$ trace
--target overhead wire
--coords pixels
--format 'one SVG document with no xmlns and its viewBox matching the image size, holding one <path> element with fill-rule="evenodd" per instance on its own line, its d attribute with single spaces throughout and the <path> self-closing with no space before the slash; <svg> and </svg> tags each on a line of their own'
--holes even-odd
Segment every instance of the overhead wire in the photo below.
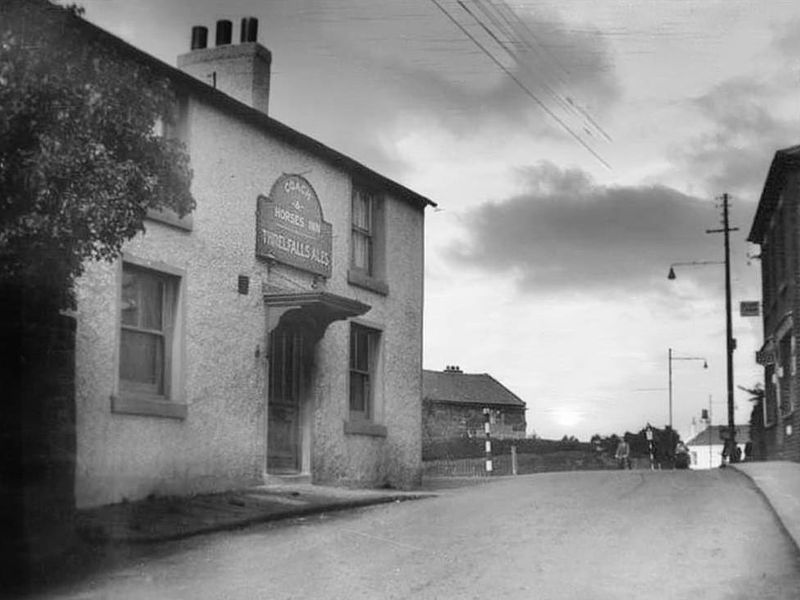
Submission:
<svg viewBox="0 0 800 600">
<path fill-rule="evenodd" d="M 543 59 L 545 66 L 549 63 L 555 65 L 556 69 L 555 77 L 561 85 L 567 87 L 569 74 L 560 62 L 538 41 L 537 36 L 527 23 L 513 10 L 505 0 L 497 0 L 489 3 L 496 9 L 501 18 L 515 31 L 517 39 L 524 43 L 526 47 Z M 608 142 L 613 141 L 609 134 L 591 115 L 586 109 L 581 106 L 568 94 L 561 97 L 579 114 Z M 481 4 L 484 0 L 472 0 Z"/>
<path fill-rule="evenodd" d="M 535 80 L 536 75 L 528 62 L 523 60 L 519 53 L 513 49 L 515 44 L 525 43 L 516 34 L 513 30 L 513 27 L 509 29 L 507 20 L 505 25 L 495 16 L 483 0 L 473 0 L 473 4 L 475 4 L 500 32 L 504 34 L 509 38 L 508 42 L 502 41 L 483 24 L 481 25 L 500 47 L 502 47 L 511 58 Z M 546 81 L 539 81 L 546 91 L 566 112 L 571 112 L 581 120 L 584 116 L 580 113 L 575 105 L 568 102 L 564 95 L 560 94 L 557 90 Z M 495 5 L 488 3 L 493 7 Z"/>
<path fill-rule="evenodd" d="M 447 10 L 443 7 L 439 0 L 430 0 L 452 23 L 458 27 L 467 38 L 480 49 L 482 53 L 486 56 L 499 68 L 554 121 L 599 162 L 611 171 L 611 165 L 594 149 L 588 144 L 560 117 L 527 86 L 483 44 L 457 19 Z M 457 0 L 458 4 L 472 16 L 482 28 L 486 30 L 485 23 L 476 18 L 474 14 L 461 0 Z M 492 34 L 491 38 L 496 39 L 496 35 Z"/>
<path fill-rule="evenodd" d="M 552 63 L 558 72 L 551 74 L 558 82 L 552 85 L 544 81 L 543 84 L 564 110 L 570 113 L 583 122 L 582 126 L 588 135 L 594 137 L 596 133 L 610 143 L 611 137 L 584 108 L 577 104 L 572 97 L 557 90 L 557 86 L 568 87 L 568 72 L 560 63 L 537 39 L 536 35 L 527 23 L 519 17 L 504 0 L 472 0 L 492 22 L 497 27 L 507 34 L 512 44 L 520 45 L 529 50 L 539 58 L 540 62 L 537 66 L 542 67 L 547 71 L 552 71 L 548 68 Z M 520 66 L 526 68 L 533 78 L 538 78 L 531 67 L 519 57 L 519 53 L 514 52 L 514 56 Z M 505 24 L 505 26 L 498 23 L 497 17 L 491 13 L 496 12 Z M 540 78 L 546 78 L 549 73 L 544 73 Z"/>
</svg>

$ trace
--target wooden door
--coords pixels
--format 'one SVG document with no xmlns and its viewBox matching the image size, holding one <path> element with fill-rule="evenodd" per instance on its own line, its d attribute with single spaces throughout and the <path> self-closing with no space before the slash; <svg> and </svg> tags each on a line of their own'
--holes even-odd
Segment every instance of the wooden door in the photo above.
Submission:
<svg viewBox="0 0 800 600">
<path fill-rule="evenodd" d="M 304 366 L 307 349 L 307 337 L 300 328 L 288 326 L 280 326 L 271 335 L 268 412 L 267 469 L 269 473 L 298 473 L 301 468 L 301 404 L 304 393 L 305 371 Z"/>
</svg>

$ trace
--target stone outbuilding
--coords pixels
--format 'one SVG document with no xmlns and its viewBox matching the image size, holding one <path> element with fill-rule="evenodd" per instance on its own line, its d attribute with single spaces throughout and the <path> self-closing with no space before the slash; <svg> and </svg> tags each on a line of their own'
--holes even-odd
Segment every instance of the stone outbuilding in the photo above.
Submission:
<svg viewBox="0 0 800 600">
<path fill-rule="evenodd" d="M 421 474 L 421 433 L 424 210 L 432 201 L 267 115 L 272 54 L 257 41 L 257 21 L 243 18 L 240 43 L 232 43 L 232 22 L 218 21 L 215 47 L 206 47 L 207 29 L 194 27 L 191 51 L 178 58 L 179 69 L 170 67 L 87 22 L 87 33 L 167 78 L 178 93 L 174 115 L 165 116 L 163 133 L 186 143 L 194 175 L 195 211 L 183 218 L 164 212 L 147 214 L 146 232 L 126 243 L 121 261 L 90 264 L 76 286 L 77 505 L 83 507 L 159 495 L 220 491 L 286 476 L 301 476 L 315 483 L 408 488 L 418 485 Z"/>
<path fill-rule="evenodd" d="M 764 424 L 750 432 L 756 456 L 763 459 L 800 461 L 800 380 L 798 376 L 798 328 L 794 327 L 794 314 L 800 314 L 800 264 L 798 250 L 800 235 L 800 145 L 777 151 L 772 161 L 749 235 L 747 240 L 761 247 L 762 303 L 764 341 L 762 348 L 757 352 L 756 359 L 764 368 L 764 397 L 760 419 Z"/>
<path fill-rule="evenodd" d="M 490 375 L 485 373 L 476 374 L 464 373 L 458 366 L 449 366 L 443 371 L 423 370 L 423 443 L 470 437 L 484 437 L 484 409 L 489 408 L 490 414 L 491 436 L 496 439 L 518 439 L 526 437 L 526 403 Z"/>
</svg>

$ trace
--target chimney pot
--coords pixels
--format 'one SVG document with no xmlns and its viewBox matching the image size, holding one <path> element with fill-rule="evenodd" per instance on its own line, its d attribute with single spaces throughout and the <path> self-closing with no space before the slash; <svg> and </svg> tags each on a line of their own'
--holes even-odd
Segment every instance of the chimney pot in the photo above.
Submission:
<svg viewBox="0 0 800 600">
<path fill-rule="evenodd" d="M 207 47 L 207 41 L 208 31 L 207 27 L 201 26 L 193 26 L 191 32 L 191 50 L 203 49 Z"/>
<path fill-rule="evenodd" d="M 216 46 L 228 45 L 231 44 L 232 38 L 232 22 L 229 20 L 218 20 L 216 26 Z"/>
<path fill-rule="evenodd" d="M 252 42 L 257 42 L 258 24 L 258 19 L 253 17 L 241 19 L 240 38 L 240 43 Z"/>
</svg>

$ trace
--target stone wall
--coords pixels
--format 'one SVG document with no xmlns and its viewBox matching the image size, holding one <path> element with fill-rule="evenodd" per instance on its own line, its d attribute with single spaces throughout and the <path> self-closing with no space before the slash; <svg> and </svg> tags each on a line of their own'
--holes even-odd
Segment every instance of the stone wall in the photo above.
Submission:
<svg viewBox="0 0 800 600">
<path fill-rule="evenodd" d="M 425 443 L 468 436 L 483 436 L 485 418 L 482 407 L 430 401 L 426 399 L 423 404 L 423 439 Z M 524 408 L 506 407 L 494 407 L 494 422 L 491 429 L 493 438 L 524 438 L 526 429 L 525 414 Z"/>
</svg>

